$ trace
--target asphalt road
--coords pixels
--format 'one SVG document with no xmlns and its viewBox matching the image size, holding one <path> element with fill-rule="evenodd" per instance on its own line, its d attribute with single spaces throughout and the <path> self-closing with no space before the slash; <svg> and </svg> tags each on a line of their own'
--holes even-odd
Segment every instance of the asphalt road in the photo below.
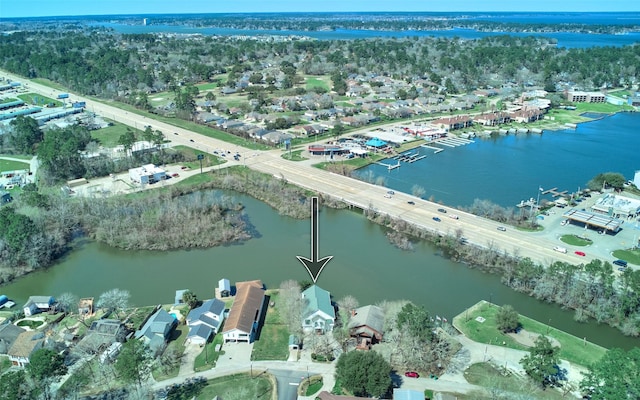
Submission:
<svg viewBox="0 0 640 400">
<path fill-rule="evenodd" d="M 146 124 L 165 133 L 166 138 L 175 143 L 195 148 L 211 154 L 214 150 L 223 149 L 243 155 L 239 162 L 228 160 L 227 165 L 243 164 L 252 169 L 269 174 L 305 188 L 327 194 L 362 208 L 371 208 L 380 213 L 404 220 L 428 230 L 444 235 L 455 235 L 459 230 L 469 243 L 485 248 L 495 249 L 505 253 L 529 258 L 543 265 L 549 265 L 552 261 L 559 260 L 574 263 L 587 262 L 596 257 L 591 254 L 581 257 L 571 253 L 563 254 L 552 251 L 557 241 L 544 235 L 536 235 L 507 227 L 506 233 L 497 229 L 500 224 L 493 221 L 462 212 L 403 193 L 397 193 L 390 198 L 385 198 L 386 188 L 349 178 L 312 167 L 310 162 L 293 162 L 282 159 L 282 150 L 256 151 L 237 146 L 181 128 L 135 114 L 71 93 L 70 100 L 87 102 L 87 109 L 105 117 L 142 130 Z M 2 75 L 23 83 L 28 90 L 55 98 L 61 92 L 2 71 Z M 456 220 L 446 217 L 452 213 L 457 214 L 460 218 Z M 444 215 L 438 212 L 439 207 L 447 209 L 448 213 Z M 432 219 L 436 216 L 440 217 L 440 223 Z M 409 205 L 407 201 L 413 201 L 416 205 Z"/>
</svg>

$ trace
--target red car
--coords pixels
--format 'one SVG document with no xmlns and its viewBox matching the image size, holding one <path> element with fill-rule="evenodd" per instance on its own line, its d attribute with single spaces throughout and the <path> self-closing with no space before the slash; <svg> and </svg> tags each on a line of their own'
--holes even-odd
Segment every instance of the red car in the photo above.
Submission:
<svg viewBox="0 0 640 400">
<path fill-rule="evenodd" d="M 179 177 L 179 174 L 177 173 L 173 173 L 171 176 L 175 178 Z"/>
<path fill-rule="evenodd" d="M 580 251 L 575 251 L 575 254 L 579 256 L 583 256 L 583 257 L 587 255 L 584 252 Z"/>
<path fill-rule="evenodd" d="M 412 378 L 419 378 L 419 374 L 417 372 L 413 371 L 408 371 L 403 374 L 407 377 Z"/>
</svg>

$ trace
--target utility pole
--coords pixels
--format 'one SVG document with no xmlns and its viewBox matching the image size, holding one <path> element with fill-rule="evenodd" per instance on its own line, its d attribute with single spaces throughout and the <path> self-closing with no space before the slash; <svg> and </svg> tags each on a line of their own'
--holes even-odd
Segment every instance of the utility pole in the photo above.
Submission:
<svg viewBox="0 0 640 400">
<path fill-rule="evenodd" d="M 198 154 L 197 157 L 198 161 L 199 159 L 200 165 L 200 172 L 202 175 L 203 170 L 202 169 L 202 161 L 204 157 L 204 155 L 202 154 Z"/>
</svg>

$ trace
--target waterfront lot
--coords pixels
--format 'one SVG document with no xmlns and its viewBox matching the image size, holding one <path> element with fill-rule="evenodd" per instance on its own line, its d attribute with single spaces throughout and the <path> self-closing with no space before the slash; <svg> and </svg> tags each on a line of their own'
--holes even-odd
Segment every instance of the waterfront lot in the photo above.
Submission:
<svg viewBox="0 0 640 400">
<path fill-rule="evenodd" d="M 453 325 L 471 339 L 481 343 L 499 345 L 519 350 L 526 350 L 529 348 L 510 336 L 497 330 L 496 315 L 500 307 L 482 300 L 454 318 Z M 579 365 L 587 366 L 599 360 L 607 350 L 602 347 L 524 316 L 520 315 L 520 320 L 523 329 L 530 333 L 546 335 L 557 342 L 560 346 L 560 358 Z M 478 316 L 484 318 L 483 322 L 477 321 Z"/>
</svg>

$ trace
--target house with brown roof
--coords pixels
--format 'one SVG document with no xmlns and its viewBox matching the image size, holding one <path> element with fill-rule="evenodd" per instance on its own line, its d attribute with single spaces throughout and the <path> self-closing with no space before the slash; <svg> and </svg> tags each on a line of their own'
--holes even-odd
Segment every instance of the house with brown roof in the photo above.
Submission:
<svg viewBox="0 0 640 400">
<path fill-rule="evenodd" d="M 25 329 L 10 323 L 0 325 L 0 354 L 6 354 L 21 333 L 25 332 Z"/>
<path fill-rule="evenodd" d="M 460 115 L 459 116 L 449 117 L 444 117 L 432 122 L 432 126 L 433 125 L 448 132 L 452 130 L 460 129 L 472 126 L 473 120 L 470 116 Z"/>
<path fill-rule="evenodd" d="M 265 299 L 263 284 L 260 280 L 236 282 L 236 294 L 234 302 L 230 310 L 224 327 L 223 334 L 224 342 L 245 342 L 250 343 L 254 340 L 258 330 Z"/>
<path fill-rule="evenodd" d="M 348 324 L 350 336 L 356 339 L 357 343 L 357 348 L 362 349 L 370 349 L 372 344 L 378 343 L 382 340 L 384 324 L 384 314 L 381 308 L 373 305 L 369 305 L 353 310 Z"/>
<path fill-rule="evenodd" d="M 25 331 L 18 335 L 8 352 L 9 358 L 13 366 L 24 367 L 29 363 L 30 356 L 37 350 L 43 347 L 44 341 L 44 336 L 42 332 L 34 331 Z"/>
</svg>

